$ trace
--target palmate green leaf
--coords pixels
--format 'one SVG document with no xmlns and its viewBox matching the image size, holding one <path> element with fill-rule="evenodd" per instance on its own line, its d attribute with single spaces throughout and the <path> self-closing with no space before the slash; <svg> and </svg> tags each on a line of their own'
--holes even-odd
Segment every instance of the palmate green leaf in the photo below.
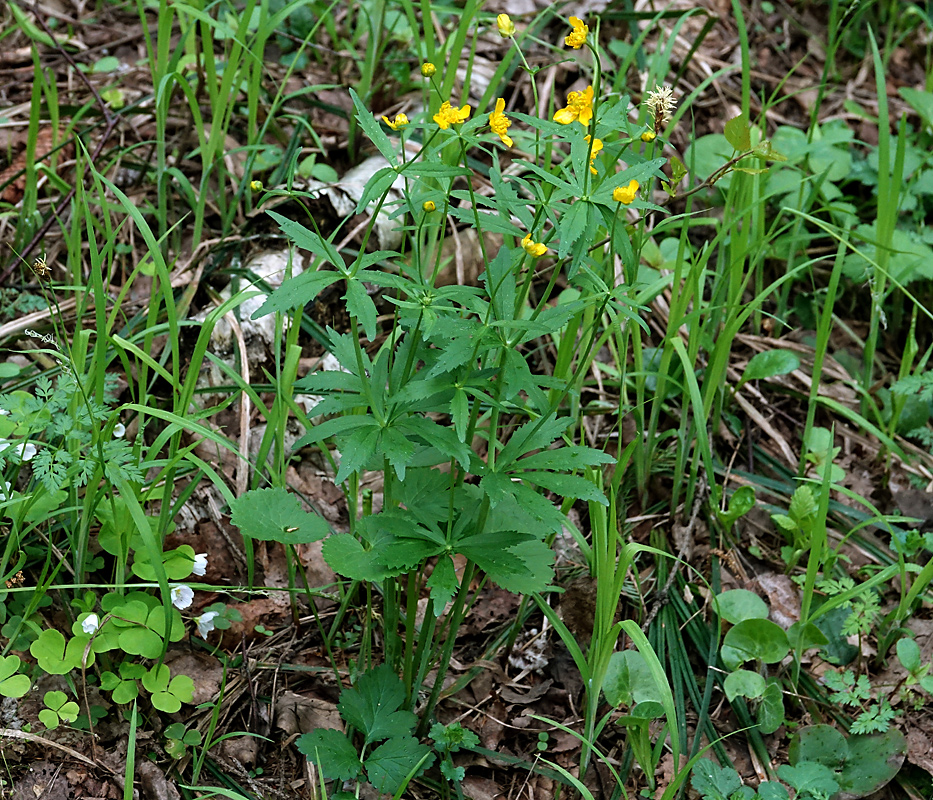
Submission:
<svg viewBox="0 0 933 800">
<path fill-rule="evenodd" d="M 457 551 L 476 563 L 494 582 L 507 591 L 524 594 L 544 591 L 553 578 L 553 551 L 543 542 L 529 535 L 511 531 L 496 531 L 466 537 L 456 543 Z"/>
<path fill-rule="evenodd" d="M 365 549 L 359 540 L 349 533 L 331 535 L 323 544 L 322 554 L 327 564 L 337 573 L 352 580 L 379 582 L 388 577 L 400 574 L 404 571 L 402 567 L 391 569 L 381 563 L 377 557 L 377 551 Z"/>
<path fill-rule="evenodd" d="M 342 434 L 358 428 L 378 427 L 376 420 L 370 415 L 350 415 L 332 418 L 312 427 L 310 431 L 294 443 L 293 448 L 294 453 L 306 446 L 319 442 L 336 435 Z"/>
<path fill-rule="evenodd" d="M 569 198 L 579 198 L 582 194 L 582 187 L 574 180 L 572 183 L 530 162 L 515 160 L 522 166 L 535 174 L 542 179 L 556 188 L 551 200 L 553 201 Z M 552 209 L 555 208 L 552 201 Z"/>
<path fill-rule="evenodd" d="M 513 484 L 512 478 L 507 474 L 499 472 L 487 473 L 480 481 L 480 487 L 489 500 L 490 505 L 493 509 L 503 500 L 514 497 Z"/>
<path fill-rule="evenodd" d="M 730 796 L 744 785 L 736 770 L 730 767 L 719 767 L 710 760 L 703 758 L 696 762 L 692 771 L 692 786 L 706 800 L 729 800 Z"/>
<path fill-rule="evenodd" d="M 485 212 L 462 207 L 449 207 L 449 213 L 465 224 L 488 233 L 498 233 L 512 236 L 523 237 L 525 232 L 509 220 L 497 213 Z M 477 226 L 477 217 L 480 222 Z"/>
<path fill-rule="evenodd" d="M 280 228 L 298 247 L 308 250 L 326 262 L 331 263 L 342 273 L 346 273 L 346 265 L 336 248 L 332 243 L 325 240 L 320 235 L 298 223 L 273 211 L 265 212 L 276 221 Z"/>
<path fill-rule="evenodd" d="M 280 542 L 284 544 L 295 544 L 315 542 L 323 538 L 331 531 L 324 519 L 302 509 L 297 497 L 281 488 L 251 489 L 231 504 L 231 522 L 238 527 L 243 535 L 258 540 Z"/>
<path fill-rule="evenodd" d="M 344 734 L 335 729 L 318 729 L 302 735 L 295 742 L 297 748 L 315 765 L 319 765 L 325 777 L 329 779 L 342 781 L 351 780 L 359 776 L 362 768 L 356 749 Z"/>
<path fill-rule="evenodd" d="M 572 205 L 561 215 L 560 222 L 557 230 L 560 237 L 560 244 L 557 250 L 557 258 L 563 258 L 569 253 L 573 243 L 582 236 L 586 228 L 589 215 L 593 208 L 593 204 L 581 199 Z"/>
<path fill-rule="evenodd" d="M 382 429 L 375 420 L 370 419 L 372 424 L 358 427 L 348 434 L 341 436 L 338 442 L 340 450 L 340 466 L 334 481 L 339 485 L 353 473 L 364 469 L 377 453 L 380 448 Z"/>
<path fill-rule="evenodd" d="M 403 788 L 406 780 L 412 772 L 416 775 L 428 768 L 434 762 L 434 756 L 429 747 L 420 743 L 410 735 L 391 738 L 375 749 L 365 762 L 365 768 L 369 781 L 379 793 L 395 795 Z"/>
<path fill-rule="evenodd" d="M 405 687 L 389 665 L 384 664 L 363 674 L 354 687 L 343 691 L 337 707 L 345 721 L 364 734 L 366 744 L 392 737 L 406 736 L 413 730 L 418 718 L 412 713 L 398 710 L 405 699 Z"/>
<path fill-rule="evenodd" d="M 374 302 L 359 279 L 355 278 L 347 281 L 347 291 L 344 297 L 348 314 L 358 319 L 363 328 L 366 337 L 371 341 L 376 338 L 377 312 Z"/>
<path fill-rule="evenodd" d="M 339 272 L 318 270 L 316 271 L 306 270 L 298 275 L 287 279 L 267 297 L 266 301 L 252 314 L 251 319 L 258 319 L 269 314 L 278 312 L 285 313 L 295 308 L 301 307 L 311 302 L 326 288 L 341 278 Z"/>
<path fill-rule="evenodd" d="M 395 162 L 397 158 L 395 147 L 373 115 L 372 111 L 367 108 L 354 90 L 350 88 L 350 92 L 357 118 L 366 136 L 390 164 Z"/>
<path fill-rule="evenodd" d="M 811 761 L 803 761 L 793 766 L 785 764 L 778 767 L 778 776 L 796 790 L 798 796 L 821 796 L 830 797 L 839 789 L 839 785 L 835 779 L 833 771 L 823 764 Z"/>
<path fill-rule="evenodd" d="M 411 463 L 414 454 L 414 444 L 395 427 L 387 427 L 381 430 L 381 445 L 384 456 L 393 468 L 399 480 L 404 482 L 407 464 Z M 402 428 L 400 423 L 397 427 Z"/>
<path fill-rule="evenodd" d="M 572 445 L 543 451 L 521 458 L 514 466 L 521 469 L 534 470 L 573 471 L 589 466 L 596 466 L 616 463 L 616 458 L 600 450 L 580 445 Z"/>
<path fill-rule="evenodd" d="M 573 419 L 569 417 L 558 417 L 553 415 L 544 420 L 530 420 L 515 431 L 499 455 L 497 462 L 498 469 L 502 471 L 510 467 L 513 462 L 529 452 L 547 448 L 573 424 Z"/>
<path fill-rule="evenodd" d="M 441 556 L 438 560 L 431 575 L 426 582 L 430 592 L 430 597 L 434 604 L 435 615 L 439 617 L 444 611 L 446 606 L 452 599 L 459 587 L 453 562 L 448 556 Z"/>
<path fill-rule="evenodd" d="M 395 427 L 404 434 L 412 436 L 422 440 L 465 468 L 469 466 L 472 452 L 468 446 L 458 438 L 455 432 L 448 427 L 440 425 L 430 418 L 417 416 L 409 416 L 399 421 Z"/>
<path fill-rule="evenodd" d="M 558 495 L 563 499 L 572 498 L 594 502 L 607 506 L 609 502 L 604 492 L 591 481 L 581 476 L 550 472 L 530 471 L 525 471 L 515 474 L 529 483 L 542 487 Z"/>
<path fill-rule="evenodd" d="M 366 208 L 370 203 L 386 194 L 398 178 L 399 174 L 395 168 L 388 166 L 378 170 L 370 177 L 365 186 L 355 209 L 355 213 L 358 214 Z"/>
</svg>

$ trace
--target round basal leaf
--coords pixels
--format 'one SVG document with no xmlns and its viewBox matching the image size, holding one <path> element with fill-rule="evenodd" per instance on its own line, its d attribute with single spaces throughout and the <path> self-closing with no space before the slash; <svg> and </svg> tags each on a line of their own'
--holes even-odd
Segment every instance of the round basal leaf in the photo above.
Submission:
<svg viewBox="0 0 933 800">
<path fill-rule="evenodd" d="M 633 649 L 613 653 L 610 658 L 609 665 L 603 685 L 603 690 L 608 702 L 614 706 L 653 702 L 662 703 L 663 699 L 651 674 L 649 667 L 641 653 Z"/>
<path fill-rule="evenodd" d="M 758 673 L 748 670 L 740 669 L 726 676 L 723 686 L 727 698 L 730 702 L 737 697 L 744 697 L 754 699 L 759 697 L 764 693 L 766 686 L 765 678 Z"/>
<path fill-rule="evenodd" d="M 654 701 L 643 701 L 645 702 L 636 703 L 632 708 L 629 715 L 635 719 L 648 720 L 656 719 L 664 716 L 665 712 L 661 703 Z"/>
<path fill-rule="evenodd" d="M 231 503 L 231 521 L 240 529 L 242 534 L 258 540 L 295 544 L 315 542 L 325 537 L 331 530 L 324 519 L 302 509 L 296 496 L 281 488 L 253 489 Z"/>
<path fill-rule="evenodd" d="M 783 697 L 780 682 L 776 679 L 772 678 L 767 681 L 766 688 L 759 702 L 756 714 L 760 733 L 768 735 L 775 733 L 785 720 Z"/>
<path fill-rule="evenodd" d="M 790 649 L 786 633 L 777 624 L 765 619 L 747 619 L 737 624 L 726 633 L 721 650 L 722 660 L 728 670 L 734 671 L 750 660 L 756 660 L 765 663 L 777 663 L 787 655 Z"/>
<path fill-rule="evenodd" d="M 895 728 L 890 728 L 886 733 L 850 736 L 848 742 L 848 756 L 841 772 L 837 778 L 840 789 L 839 800 L 853 800 L 874 794 L 891 781 L 896 775 L 903 764 L 907 751 L 907 741 L 903 733 Z"/>
<path fill-rule="evenodd" d="M 921 658 L 920 649 L 916 641 L 910 638 L 903 638 L 897 641 L 896 649 L 898 658 L 905 669 L 911 673 L 915 673 L 921 668 Z"/>
<path fill-rule="evenodd" d="M 793 352 L 788 350 L 774 349 L 756 354 L 749 362 L 741 378 L 741 384 L 749 381 L 769 378 L 790 373 L 800 367 L 800 358 Z"/>
<path fill-rule="evenodd" d="M 769 611 L 768 606 L 757 594 L 745 589 L 734 589 L 723 593 L 715 597 L 714 607 L 722 618 L 731 623 L 735 624 L 750 619 L 767 619 Z"/>
<path fill-rule="evenodd" d="M 735 523 L 738 519 L 746 514 L 754 507 L 756 498 L 754 488 L 750 486 L 742 486 L 734 492 L 729 501 L 728 509 L 724 512 L 719 512 L 719 516 L 725 525 L 730 526 Z"/>
<path fill-rule="evenodd" d="M 792 648 L 801 652 L 814 647 L 821 647 L 828 644 L 828 640 L 816 625 L 812 623 L 802 623 L 799 621 L 792 624 L 787 631 L 788 640 Z"/>
<path fill-rule="evenodd" d="M 834 727 L 824 724 L 802 727 L 792 738 L 788 752 L 788 759 L 791 765 L 804 761 L 816 762 L 835 770 L 841 768 L 849 756 L 849 746 L 844 735 Z"/>
</svg>

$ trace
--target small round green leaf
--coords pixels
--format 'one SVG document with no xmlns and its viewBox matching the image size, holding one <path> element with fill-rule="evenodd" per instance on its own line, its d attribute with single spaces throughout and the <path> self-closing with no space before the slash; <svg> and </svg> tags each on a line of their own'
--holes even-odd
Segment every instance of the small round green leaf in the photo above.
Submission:
<svg viewBox="0 0 933 800">
<path fill-rule="evenodd" d="M 730 702 L 737 697 L 758 698 L 764 693 L 766 686 L 765 679 L 761 674 L 748 670 L 741 669 L 731 673 L 725 678 L 723 686 L 727 698 Z"/>
<path fill-rule="evenodd" d="M 779 349 L 773 349 L 756 354 L 749 362 L 741 378 L 741 384 L 753 380 L 764 379 L 790 373 L 800 367 L 800 359 L 793 351 Z"/>
<path fill-rule="evenodd" d="M 715 598 L 715 607 L 722 618 L 731 623 L 735 624 L 750 619 L 767 619 L 769 611 L 768 606 L 757 594 L 745 589 L 735 589 L 723 593 Z"/>
<path fill-rule="evenodd" d="M 786 633 L 777 624 L 765 619 L 747 619 L 737 624 L 726 633 L 721 650 L 722 660 L 728 670 L 734 671 L 748 661 L 755 660 L 764 663 L 777 663 L 787 655 L 790 649 Z"/>
</svg>

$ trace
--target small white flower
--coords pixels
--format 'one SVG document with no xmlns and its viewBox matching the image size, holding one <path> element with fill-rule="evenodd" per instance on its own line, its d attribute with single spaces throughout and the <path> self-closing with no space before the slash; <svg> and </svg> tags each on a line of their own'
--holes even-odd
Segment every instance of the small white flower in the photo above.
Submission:
<svg viewBox="0 0 933 800">
<path fill-rule="evenodd" d="M 99 616 L 95 613 L 91 613 L 81 622 L 82 630 L 87 634 L 93 634 L 99 629 L 100 625 Z"/>
<path fill-rule="evenodd" d="M 188 585 L 178 584 L 171 587 L 170 595 L 172 604 L 179 609 L 186 609 L 192 604 L 194 592 Z"/>
<path fill-rule="evenodd" d="M 218 612 L 208 611 L 195 618 L 199 634 L 206 639 L 208 633 L 215 629 L 215 626 L 213 620 L 219 616 Z"/>
<path fill-rule="evenodd" d="M 0 481 L 0 499 L 12 499 L 11 489 L 12 489 L 10 481 Z"/>
<path fill-rule="evenodd" d="M 117 423 L 114 427 L 113 434 L 114 438 L 122 438 L 125 434 L 126 430 L 125 426 L 121 423 Z"/>
<path fill-rule="evenodd" d="M 5 416 L 9 415 L 10 411 L 4 408 L 0 408 L 0 415 Z"/>
<path fill-rule="evenodd" d="M 31 443 L 25 443 L 18 446 L 16 449 L 22 461 L 29 461 L 37 454 L 37 447 Z"/>
<path fill-rule="evenodd" d="M 195 555 L 192 571 L 192 574 L 196 576 L 205 576 L 208 562 L 208 558 L 206 553 L 200 553 Z"/>
</svg>

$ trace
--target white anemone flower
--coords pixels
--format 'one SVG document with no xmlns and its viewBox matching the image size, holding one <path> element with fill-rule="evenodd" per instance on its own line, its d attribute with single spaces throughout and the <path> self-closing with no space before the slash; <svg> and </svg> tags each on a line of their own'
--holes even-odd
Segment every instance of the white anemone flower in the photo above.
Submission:
<svg viewBox="0 0 933 800">
<path fill-rule="evenodd" d="M 126 430 L 125 426 L 121 423 L 118 423 L 114 426 L 113 435 L 114 438 L 122 438 L 125 434 Z"/>
<path fill-rule="evenodd" d="M 198 631 L 202 638 L 206 639 L 208 634 L 215 629 L 215 626 L 213 620 L 219 616 L 219 612 L 208 611 L 195 618 L 195 621 L 197 625 Z"/>
<path fill-rule="evenodd" d="M 188 586 L 183 584 L 178 584 L 171 587 L 170 595 L 172 604 L 179 609 L 186 609 L 192 604 L 194 593 L 192 589 Z"/>
</svg>

